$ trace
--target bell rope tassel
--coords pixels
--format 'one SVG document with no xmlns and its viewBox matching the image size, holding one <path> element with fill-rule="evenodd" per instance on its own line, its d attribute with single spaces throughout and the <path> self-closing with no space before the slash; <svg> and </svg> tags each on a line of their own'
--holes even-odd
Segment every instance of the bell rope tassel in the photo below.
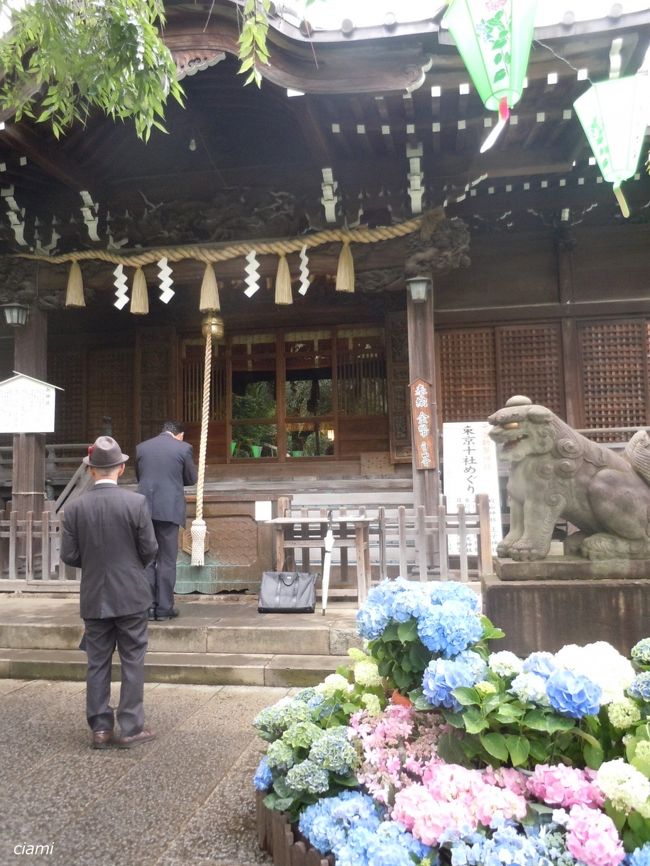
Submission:
<svg viewBox="0 0 650 866">
<path fill-rule="evenodd" d="M 192 541 L 191 552 L 191 566 L 204 566 L 205 541 L 206 535 L 206 524 L 204 520 L 196 518 L 192 523 L 190 532 Z"/>
<path fill-rule="evenodd" d="M 147 315 L 149 311 L 148 290 L 145 276 L 142 268 L 138 267 L 134 274 L 132 288 L 130 309 L 130 313 L 136 315 Z"/>
<path fill-rule="evenodd" d="M 620 184 L 614 184 L 613 189 L 614 194 L 617 200 L 622 214 L 624 218 L 629 218 L 630 214 L 629 207 L 627 203 L 626 199 L 622 190 Z"/>
<path fill-rule="evenodd" d="M 83 281 L 81 269 L 79 263 L 75 261 L 71 264 L 67 285 L 65 303 L 65 307 L 86 307 L 83 288 Z"/>
<path fill-rule="evenodd" d="M 201 286 L 199 308 L 201 312 L 216 311 L 220 311 L 220 301 L 217 280 L 212 263 L 207 263 L 205 269 Z"/>
<path fill-rule="evenodd" d="M 338 262 L 335 288 L 337 292 L 344 292 L 353 293 L 355 289 L 355 284 L 354 263 L 349 240 L 344 240 Z"/>
<path fill-rule="evenodd" d="M 279 305 L 288 305 L 293 303 L 291 281 L 291 276 L 286 256 L 283 252 L 279 257 L 278 267 L 275 284 L 275 303 Z"/>
</svg>

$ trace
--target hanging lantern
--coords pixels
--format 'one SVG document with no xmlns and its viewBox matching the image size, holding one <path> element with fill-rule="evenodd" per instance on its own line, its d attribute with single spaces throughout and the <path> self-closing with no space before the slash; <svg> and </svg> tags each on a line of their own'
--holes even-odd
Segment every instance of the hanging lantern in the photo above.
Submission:
<svg viewBox="0 0 650 866">
<path fill-rule="evenodd" d="M 624 216 L 629 217 L 629 209 L 621 188 L 621 183 L 635 174 L 646 130 L 650 89 L 646 73 L 632 76 L 614 78 L 594 84 L 574 102 L 574 108 L 583 128 L 604 179 L 613 184 L 614 193 Z"/>
<path fill-rule="evenodd" d="M 499 116 L 497 123 L 481 147 L 483 153 L 492 146 L 507 122 L 509 111 L 521 98 L 532 41 L 535 19 L 537 0 L 452 0 L 442 22 L 442 26 L 449 29 L 475 86 L 486 108 L 490 110 L 498 110 Z"/>
</svg>

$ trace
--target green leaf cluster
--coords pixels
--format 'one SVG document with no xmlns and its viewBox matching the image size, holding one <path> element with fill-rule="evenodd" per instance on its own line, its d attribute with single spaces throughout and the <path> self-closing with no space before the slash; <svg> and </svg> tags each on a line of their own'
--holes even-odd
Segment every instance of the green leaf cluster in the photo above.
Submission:
<svg viewBox="0 0 650 866">
<path fill-rule="evenodd" d="M 175 63 L 159 32 L 165 20 L 163 0 L 34 0 L 18 10 L 11 10 L 7 0 L 0 0 L 0 11 L 11 12 L 11 29 L 0 41 L 0 65 L 4 74 L 0 92 L 0 106 L 14 112 L 18 121 L 23 115 L 50 124 L 57 139 L 75 122 L 85 123 L 90 113 L 97 108 L 115 120 L 133 119 L 138 136 L 147 141 L 153 128 L 166 132 L 163 122 L 165 105 L 170 95 L 182 104 L 183 92 L 177 80 Z"/>
<path fill-rule="evenodd" d="M 463 709 L 458 712 L 443 710 L 443 716 L 454 730 L 439 742 L 439 752 L 445 760 L 472 766 L 490 765 L 495 767 L 504 766 L 531 769 L 538 763 L 565 763 L 578 766 L 586 765 L 595 769 L 601 764 L 605 756 L 604 750 L 596 734 L 600 731 L 601 721 L 593 716 L 579 721 L 559 715 L 549 707 L 532 707 L 523 703 L 506 691 L 507 681 L 490 673 L 484 684 L 469 688 L 458 688 L 452 693 Z M 415 703 L 419 707 L 424 699 L 418 693 Z"/>
<path fill-rule="evenodd" d="M 405 694 L 421 686 L 423 672 L 433 657 L 431 651 L 426 648 L 418 636 L 416 618 L 411 618 L 403 623 L 391 622 L 380 637 L 370 642 L 368 646 L 369 652 L 377 662 L 380 675 L 386 678 L 398 691 Z"/>
<path fill-rule="evenodd" d="M 270 8 L 270 0 L 246 0 L 243 10 L 243 21 L 238 42 L 239 46 L 240 74 L 247 74 L 244 84 L 254 83 L 260 88 L 262 77 L 260 66 L 269 64 L 269 55 L 267 45 L 267 37 L 269 24 L 268 19 Z"/>
</svg>

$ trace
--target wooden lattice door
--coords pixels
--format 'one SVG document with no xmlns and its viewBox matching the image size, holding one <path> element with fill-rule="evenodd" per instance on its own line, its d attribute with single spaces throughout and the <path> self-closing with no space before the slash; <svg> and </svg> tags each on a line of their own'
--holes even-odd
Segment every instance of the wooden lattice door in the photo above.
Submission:
<svg viewBox="0 0 650 866">
<path fill-rule="evenodd" d="M 437 335 L 441 375 L 442 418 L 446 422 L 473 420 L 485 420 L 497 407 L 495 342 L 493 328 L 476 328 L 470 329 L 443 331 Z"/>
<path fill-rule="evenodd" d="M 88 365 L 87 429 L 86 433 L 88 441 L 92 442 L 103 431 L 103 418 L 107 416 L 112 419 L 112 433 L 122 447 L 128 454 L 133 447 L 133 350 L 129 348 L 97 348 L 89 350 Z"/>
<path fill-rule="evenodd" d="M 608 428 L 645 426 L 648 419 L 648 342 L 647 325 L 644 320 L 622 320 L 606 322 L 583 323 L 578 326 L 578 340 L 584 399 L 585 428 Z M 597 438 L 606 439 L 617 438 L 603 434 Z"/>
<path fill-rule="evenodd" d="M 547 407 L 561 417 L 565 417 L 561 327 L 559 323 L 532 324 L 500 326 L 496 328 L 496 351 L 497 355 L 496 378 L 499 406 L 503 406 L 512 395 L 525 395 L 535 403 Z"/>
</svg>

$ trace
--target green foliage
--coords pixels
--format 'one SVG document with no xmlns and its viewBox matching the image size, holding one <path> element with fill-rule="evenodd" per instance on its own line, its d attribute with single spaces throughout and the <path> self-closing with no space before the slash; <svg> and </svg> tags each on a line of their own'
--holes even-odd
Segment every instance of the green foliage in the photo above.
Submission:
<svg viewBox="0 0 650 866">
<path fill-rule="evenodd" d="M 579 721 L 560 715 L 550 707 L 535 707 L 521 702 L 507 691 L 508 681 L 490 672 L 485 681 L 472 688 L 457 688 L 452 693 L 463 709 L 459 712 L 441 711 L 453 731 L 439 743 L 439 753 L 446 761 L 457 762 L 462 753 L 464 765 L 473 766 L 489 764 L 496 767 L 504 765 L 530 770 L 538 763 L 565 763 L 576 766 L 586 766 L 596 769 L 607 759 L 618 756 L 620 749 L 608 723 L 605 710 L 598 717 L 588 716 Z M 426 704 L 419 691 L 413 696 L 416 707 L 423 708 Z"/>
<path fill-rule="evenodd" d="M 384 631 L 381 637 L 369 642 L 369 652 L 377 662 L 380 675 L 385 678 L 404 694 L 416 689 L 421 685 L 423 672 L 432 658 L 432 654 L 419 639 L 417 631 L 417 620 L 413 618 L 401 623 L 391 622 Z M 426 708 L 431 709 L 428 703 Z"/>
<path fill-rule="evenodd" d="M 270 0 L 246 0 L 243 11 L 243 23 L 239 39 L 240 74 L 248 73 L 244 83 L 248 84 L 254 82 L 257 86 L 261 86 L 262 75 L 260 69 L 260 65 L 268 65 L 269 57 L 267 46 L 268 18 L 270 7 Z"/>
<path fill-rule="evenodd" d="M 111 0 L 105 3 L 94 0 L 35 0 L 11 14 L 12 29 L 0 40 L 0 63 L 5 75 L 0 90 L 0 105 L 15 112 L 17 121 L 24 115 L 50 124 L 57 139 L 76 121 L 84 123 L 92 110 L 99 109 L 114 119 L 133 119 L 138 136 L 147 141 L 153 127 L 166 131 L 162 122 L 166 101 L 170 96 L 182 103 L 183 92 L 177 80 L 174 59 L 159 35 L 159 28 L 165 24 L 163 0 Z M 0 0 L 0 11 L 9 12 L 8 0 Z"/>
</svg>

